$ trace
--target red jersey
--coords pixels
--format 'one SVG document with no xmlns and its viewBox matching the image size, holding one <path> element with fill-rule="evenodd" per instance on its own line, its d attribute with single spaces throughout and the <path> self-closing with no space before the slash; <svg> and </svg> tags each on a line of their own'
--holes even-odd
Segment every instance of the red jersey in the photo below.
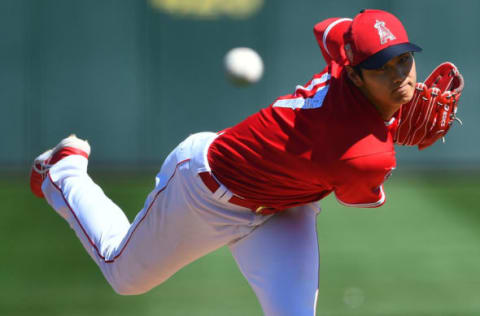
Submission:
<svg viewBox="0 0 480 316">
<path fill-rule="evenodd" d="M 359 207 L 378 207 L 386 201 L 382 184 L 396 164 L 394 146 L 392 138 L 392 124 L 386 124 L 375 108 L 353 84 L 349 81 L 343 68 L 333 63 L 322 72 L 316 75 L 304 86 L 298 86 L 293 94 L 281 97 L 268 107 L 249 117 L 237 125 L 227 129 L 216 138 L 209 148 L 207 156 L 213 175 L 234 194 L 260 205 L 280 210 L 320 200 L 332 192 L 342 204 Z"/>
</svg>

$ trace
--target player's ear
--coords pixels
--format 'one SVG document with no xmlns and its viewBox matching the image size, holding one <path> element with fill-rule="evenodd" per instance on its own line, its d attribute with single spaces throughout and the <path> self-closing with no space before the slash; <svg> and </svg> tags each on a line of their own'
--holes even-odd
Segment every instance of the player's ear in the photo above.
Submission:
<svg viewBox="0 0 480 316">
<path fill-rule="evenodd" d="M 358 87 L 362 87 L 364 83 L 363 80 L 362 76 L 354 69 L 350 66 L 345 66 L 345 69 L 347 73 L 348 78 Z"/>
</svg>

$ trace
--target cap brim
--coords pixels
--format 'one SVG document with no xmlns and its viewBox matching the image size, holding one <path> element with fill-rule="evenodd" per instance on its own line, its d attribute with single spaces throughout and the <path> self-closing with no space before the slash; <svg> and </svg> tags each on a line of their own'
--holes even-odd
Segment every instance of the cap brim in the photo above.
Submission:
<svg viewBox="0 0 480 316">
<path fill-rule="evenodd" d="M 399 55 L 403 54 L 407 52 L 419 52 L 423 49 L 412 43 L 403 43 L 401 44 L 393 45 L 382 50 L 376 53 L 368 58 L 364 61 L 359 64 L 360 68 L 371 69 L 377 69 L 381 67 L 391 59 Z"/>
</svg>

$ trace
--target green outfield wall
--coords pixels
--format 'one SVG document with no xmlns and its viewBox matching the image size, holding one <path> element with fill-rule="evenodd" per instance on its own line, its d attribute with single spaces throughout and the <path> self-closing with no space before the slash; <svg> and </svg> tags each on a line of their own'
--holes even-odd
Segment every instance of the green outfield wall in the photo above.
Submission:
<svg viewBox="0 0 480 316">
<path fill-rule="evenodd" d="M 28 164 L 34 156 L 71 132 L 88 139 L 92 145 L 92 164 L 99 166 L 135 166 L 159 165 L 169 151 L 180 141 L 191 133 L 208 130 L 217 131 L 236 123 L 263 107 L 267 106 L 278 96 L 292 92 L 297 84 L 303 84 L 325 65 L 312 32 L 315 22 L 334 16 L 353 17 L 361 8 L 379 8 L 391 11 L 404 22 L 411 40 L 424 48 L 424 52 L 416 55 L 418 75 L 421 80 L 438 64 L 446 60 L 454 62 L 464 74 L 466 84 L 459 114 L 465 125 L 461 128 L 455 126 L 444 145 L 438 144 L 420 153 L 414 148 L 399 148 L 399 163 L 411 167 L 471 168 L 480 167 L 479 127 L 480 107 L 479 59 L 480 1 L 369 1 L 205 0 L 121 0 L 1 0 L 0 5 L 0 144 L 0 162 L 7 167 L 21 167 Z M 242 89 L 232 87 L 224 78 L 222 59 L 226 51 L 234 46 L 249 46 L 259 51 L 265 62 L 265 75 L 257 85 Z"/>
</svg>

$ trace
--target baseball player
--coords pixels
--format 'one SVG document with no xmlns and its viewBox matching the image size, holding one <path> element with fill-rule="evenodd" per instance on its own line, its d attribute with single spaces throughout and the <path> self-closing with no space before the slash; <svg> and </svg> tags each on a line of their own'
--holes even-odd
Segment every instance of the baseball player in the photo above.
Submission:
<svg viewBox="0 0 480 316">
<path fill-rule="evenodd" d="M 326 68 L 303 86 L 297 86 L 293 94 L 280 97 L 270 105 L 237 125 L 217 133 L 205 132 L 189 136 L 168 155 L 155 179 L 155 187 L 146 200 L 143 208 L 131 224 L 123 213 L 88 176 L 87 169 L 90 147 L 88 143 L 72 135 L 35 159 L 31 174 L 31 189 L 37 196 L 42 197 L 67 221 L 115 291 L 123 295 L 141 294 L 162 283 L 185 265 L 227 244 L 240 269 L 258 297 L 265 315 L 315 315 L 319 264 L 316 224 L 316 217 L 320 210 L 317 202 L 332 192 L 343 205 L 358 207 L 378 207 L 385 203 L 383 183 L 396 164 L 394 144 L 428 146 L 447 133 L 455 114 L 463 83 L 462 77 L 451 63 L 441 64 L 424 83 L 417 83 L 413 52 L 421 51 L 419 47 L 409 42 L 406 31 L 400 21 L 390 13 L 378 10 L 363 10 L 354 19 L 336 18 L 323 21 L 315 26 L 314 31 L 327 64 Z"/>
</svg>

